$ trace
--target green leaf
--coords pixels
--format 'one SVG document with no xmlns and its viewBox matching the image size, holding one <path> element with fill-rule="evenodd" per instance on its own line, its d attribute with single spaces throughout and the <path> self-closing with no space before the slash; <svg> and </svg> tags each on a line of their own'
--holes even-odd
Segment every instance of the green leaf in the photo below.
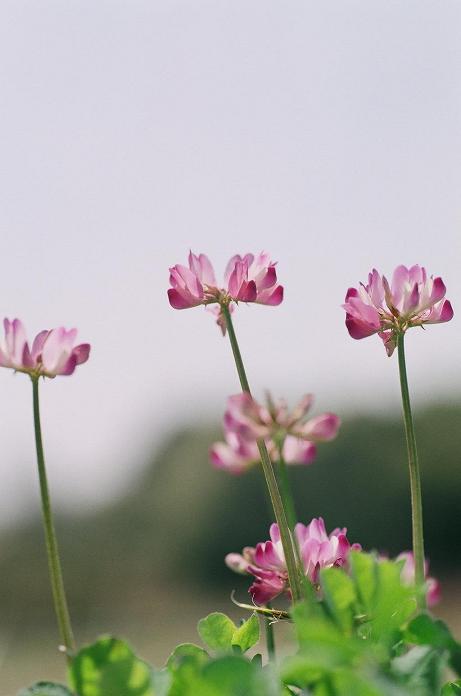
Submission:
<svg viewBox="0 0 461 696">
<path fill-rule="evenodd" d="M 199 621 L 198 626 L 198 632 L 201 638 L 206 645 L 213 650 L 223 651 L 232 649 L 233 634 L 238 630 L 234 623 L 227 615 L 215 611 Z"/>
<path fill-rule="evenodd" d="M 443 687 L 441 692 L 441 696 L 461 696 L 461 680 L 457 680 L 459 681 L 446 683 Z"/>
<path fill-rule="evenodd" d="M 154 696 L 151 677 L 151 670 L 145 662 L 136 657 L 128 645 L 122 641 L 111 637 L 103 637 L 95 643 L 80 650 L 74 659 L 69 671 L 69 678 L 70 686 L 81 696 L 134 696 Z"/>
<path fill-rule="evenodd" d="M 429 645 L 444 649 L 450 649 L 456 641 L 455 641 L 446 625 L 443 621 L 432 618 L 428 613 L 421 613 L 414 619 L 409 624 L 405 633 L 405 638 L 408 642 L 423 645 Z"/>
<path fill-rule="evenodd" d="M 398 635 L 408 620 L 416 610 L 415 588 L 403 584 L 401 580 L 401 564 L 393 561 L 383 560 L 378 561 L 371 556 L 373 563 L 373 571 L 368 566 L 365 573 L 360 576 L 362 583 L 367 573 L 372 584 L 373 592 L 362 587 L 361 591 L 366 603 L 365 610 L 370 619 L 369 626 L 370 630 L 369 635 L 370 639 L 389 646 L 397 641 Z M 356 555 L 353 561 L 354 567 L 356 573 L 357 559 Z"/>
<path fill-rule="evenodd" d="M 168 696 L 171 684 L 172 684 L 172 676 L 168 670 L 166 668 L 159 670 L 152 670 L 151 675 L 151 680 L 155 696 Z"/>
<path fill-rule="evenodd" d="M 373 555 L 361 552 L 354 551 L 349 554 L 349 560 L 351 571 L 351 575 L 356 586 L 356 590 L 363 609 L 364 613 L 371 614 L 373 606 L 373 598 L 375 593 L 377 578 L 377 572 L 376 561 Z"/>
<path fill-rule="evenodd" d="M 168 696 L 193 696 L 195 688 L 195 693 L 200 694 L 201 669 L 210 659 L 208 653 L 200 647 L 190 643 L 186 643 L 178 645 L 168 659 L 167 664 L 167 669 L 171 678 L 171 683 L 170 690 L 167 692 Z M 158 696 L 156 692 L 154 696 Z"/>
<path fill-rule="evenodd" d="M 305 665 L 310 674 L 311 670 L 330 670 L 341 665 L 348 665 L 360 655 L 366 646 L 365 642 L 343 634 L 329 616 L 312 616 L 309 607 L 306 608 L 305 603 L 300 603 L 294 607 L 292 614 L 301 648 L 301 652 Z"/>
<path fill-rule="evenodd" d="M 317 666 L 313 666 L 305 659 L 303 655 L 294 655 L 285 659 L 282 665 L 281 672 L 283 683 L 301 688 L 306 688 L 318 682 L 324 671 Z"/>
<path fill-rule="evenodd" d="M 234 632 L 232 638 L 232 646 L 238 646 L 244 652 L 245 652 L 256 644 L 260 638 L 260 627 L 259 620 L 255 612 L 250 618 L 242 623 Z"/>
<path fill-rule="evenodd" d="M 368 681 L 354 671 L 350 670 L 342 670 L 335 674 L 332 681 L 335 687 L 333 693 L 336 694 L 345 694 L 357 696 L 383 696 L 386 694 L 390 696 L 390 691 L 384 691 Z"/>
<path fill-rule="evenodd" d="M 231 655 L 201 663 L 193 655 L 185 656 L 173 675 L 173 681 L 168 696 L 280 696 L 281 687 L 277 678 L 271 673 L 261 669 L 256 663 L 252 663 L 242 656 Z"/>
<path fill-rule="evenodd" d="M 37 683 L 28 688 L 21 690 L 16 696 L 72 696 L 71 692 L 64 686 L 59 684 L 48 682 L 37 682 Z"/>
<path fill-rule="evenodd" d="M 396 658 L 392 662 L 392 670 L 394 674 L 402 676 L 406 687 L 410 693 L 418 694 L 418 696 L 432 696 L 439 693 L 443 673 L 446 667 L 446 657 L 440 650 L 431 648 L 430 646 L 417 646 L 409 650 L 406 655 Z"/>
<path fill-rule="evenodd" d="M 353 623 L 353 608 L 356 601 L 356 596 L 353 581 L 348 577 L 344 571 L 338 568 L 330 567 L 332 568 L 323 569 L 320 574 L 320 581 L 326 603 L 334 620 L 341 629 L 349 635 L 352 631 Z"/>
<path fill-rule="evenodd" d="M 174 672 L 181 664 L 184 660 L 184 658 L 193 658 L 199 665 L 203 664 L 209 660 L 209 655 L 203 648 L 191 643 L 185 643 L 177 646 L 168 658 L 166 666 L 167 666 L 168 670 Z"/>
<path fill-rule="evenodd" d="M 436 648 L 448 650 L 450 659 L 450 665 L 455 672 L 461 675 L 461 645 L 456 641 L 443 621 L 432 618 L 428 613 L 422 613 L 410 622 L 405 633 L 405 638 L 407 642 L 419 645 L 430 645 Z"/>
<path fill-rule="evenodd" d="M 206 688 L 206 695 L 219 696 L 279 696 L 281 689 L 280 681 L 269 671 L 263 671 L 243 657 L 233 656 L 226 656 L 210 662 L 203 668 L 203 683 Z M 202 696 L 202 691 L 193 696 Z"/>
<path fill-rule="evenodd" d="M 210 696 L 209 692 L 202 688 L 203 684 L 201 673 L 203 665 L 197 655 L 184 655 L 180 661 L 176 663 L 174 668 L 171 673 L 172 681 L 168 696 L 199 696 Z"/>
</svg>

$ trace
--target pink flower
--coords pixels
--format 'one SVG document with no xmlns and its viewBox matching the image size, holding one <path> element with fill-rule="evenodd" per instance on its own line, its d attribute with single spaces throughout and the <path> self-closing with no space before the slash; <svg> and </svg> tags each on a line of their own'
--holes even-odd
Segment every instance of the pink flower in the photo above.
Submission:
<svg viewBox="0 0 461 696">
<path fill-rule="evenodd" d="M 226 556 L 225 561 L 229 568 L 237 572 L 253 575 L 255 579 L 249 590 L 254 602 L 260 605 L 265 604 L 284 592 L 290 593 L 288 575 L 278 525 L 273 523 L 270 528 L 270 540 L 257 544 L 256 548 L 246 547 L 241 554 L 232 553 Z M 305 526 L 299 522 L 296 526 L 295 532 L 306 577 L 316 586 L 320 569 L 335 566 L 341 567 L 347 566 L 349 550 L 362 550 L 359 544 L 350 544 L 346 536 L 347 529 L 336 529 L 328 535 L 322 518 L 314 518 L 309 525 Z"/>
<path fill-rule="evenodd" d="M 218 287 L 212 265 L 207 256 L 203 254 L 197 255 L 189 252 L 189 267 L 177 265 L 170 268 L 170 281 L 171 287 L 168 291 L 168 295 L 171 306 L 176 309 L 183 309 L 201 305 L 219 304 L 216 312 L 218 324 L 225 334 L 225 326 L 221 311 L 222 306 L 232 306 L 231 302 L 252 302 L 269 305 L 279 305 L 283 299 L 283 287 L 277 284 L 277 278 L 275 265 L 267 254 L 263 252 L 257 256 L 248 254 L 243 257 L 237 255 L 231 258 L 225 270 L 224 287 Z"/>
<path fill-rule="evenodd" d="M 215 443 L 210 450 L 211 461 L 215 467 L 227 470 L 232 473 L 241 473 L 259 461 L 257 439 L 264 439 L 271 457 L 277 459 L 281 447 L 284 460 L 289 464 L 311 464 L 316 455 L 316 443 L 335 439 L 341 421 L 334 413 L 328 413 L 309 419 L 306 416 L 313 403 L 313 395 L 305 395 L 298 405 L 291 412 L 283 400 L 276 402 L 268 395 L 267 406 L 261 405 L 247 393 L 242 393 L 229 397 L 224 417 L 225 443 Z"/>
<path fill-rule="evenodd" d="M 237 433 L 229 431 L 225 433 L 226 442 L 218 442 L 213 444 L 209 453 L 211 462 L 214 467 L 235 475 L 241 474 L 259 461 L 259 453 L 256 441 L 249 442 L 240 437 Z"/>
<path fill-rule="evenodd" d="M 404 561 L 401 573 L 401 578 L 404 583 L 410 585 L 414 583 L 415 579 L 415 566 L 413 553 L 409 551 L 404 551 L 397 556 L 396 561 Z M 426 559 L 425 563 L 426 595 L 427 605 L 430 607 L 436 605 L 440 600 L 440 586 L 438 581 L 434 578 L 428 577 L 429 567 L 429 563 Z"/>
<path fill-rule="evenodd" d="M 441 278 L 427 277 L 425 268 L 417 265 L 407 268 L 402 265 L 395 269 L 391 284 L 375 269 L 368 275 L 368 285 L 360 284 L 360 288 L 349 288 L 343 306 L 346 311 L 346 326 L 352 338 L 360 339 L 376 333 L 382 339 L 388 355 L 392 355 L 395 348 L 398 334 L 404 332 L 410 327 L 449 321 L 453 316 L 453 310 L 449 301 L 445 299 L 446 288 Z"/>
<path fill-rule="evenodd" d="M 52 378 L 58 375 L 69 375 L 73 373 L 76 366 L 87 361 L 89 356 L 90 348 L 89 344 L 74 345 L 77 333 L 76 329 L 67 330 L 62 327 L 51 330 L 43 330 L 35 338 L 30 349 L 22 322 L 18 318 L 11 321 L 4 319 L 5 339 L 0 345 L 0 366 L 11 368 L 17 371 L 27 373 L 33 377 L 44 376 Z"/>
</svg>

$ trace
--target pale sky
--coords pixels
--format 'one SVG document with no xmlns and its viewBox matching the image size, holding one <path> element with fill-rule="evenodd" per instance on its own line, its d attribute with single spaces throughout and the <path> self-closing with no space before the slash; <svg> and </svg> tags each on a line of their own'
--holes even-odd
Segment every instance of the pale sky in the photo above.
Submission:
<svg viewBox="0 0 461 696">
<path fill-rule="evenodd" d="M 338 0 L 321 2 L 260 0 L 42 1 L 4 0 L 0 2 L 0 236 L 3 255 L 0 277 L 0 315 L 23 319 L 30 335 L 56 325 L 78 326 L 81 339 L 93 345 L 91 360 L 73 375 L 41 385 L 44 435 L 53 494 L 59 505 L 82 509 L 119 491 L 146 462 L 147 452 L 181 424 L 221 417 L 226 397 L 239 389 L 228 345 L 202 307 L 178 313 L 167 304 L 168 266 L 186 261 L 188 250 L 208 253 L 220 274 L 231 254 L 266 249 L 276 261 L 286 300 L 280 307 L 240 306 L 234 319 L 256 397 L 266 388 L 294 399 L 305 392 L 316 392 L 318 410 L 400 410 L 396 359 L 388 359 L 376 336 L 356 343 L 346 333 L 341 305 L 347 287 L 365 279 L 373 265 L 388 275 L 398 263 L 419 263 L 444 279 L 456 313 L 452 323 L 413 331 L 407 342 L 410 385 L 417 405 L 433 399 L 459 398 L 461 339 L 458 320 L 461 303 L 461 3 L 457 0 Z M 0 523 L 35 507 L 37 491 L 29 380 L 0 369 Z"/>
</svg>

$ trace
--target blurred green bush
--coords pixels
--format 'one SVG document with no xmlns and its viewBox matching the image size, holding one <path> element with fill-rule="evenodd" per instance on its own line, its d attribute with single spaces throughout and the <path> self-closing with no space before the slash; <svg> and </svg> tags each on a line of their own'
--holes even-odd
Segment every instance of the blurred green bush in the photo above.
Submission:
<svg viewBox="0 0 461 696">
<path fill-rule="evenodd" d="M 259 467 L 239 478 L 212 469 L 208 461 L 208 446 L 221 435 L 218 428 L 182 429 L 152 458 L 152 464 L 124 498 L 83 518 L 59 518 L 57 524 L 67 590 L 75 622 L 108 624 L 113 610 L 123 614 L 124 605 L 136 603 L 140 609 L 153 603 L 156 592 L 173 587 L 186 593 L 189 586 L 204 592 L 220 587 L 227 597 L 234 586 L 245 596 L 248 582 L 230 573 L 222 561 L 225 554 L 266 539 L 271 518 Z M 402 421 L 370 416 L 346 419 L 336 441 L 320 446 L 317 460 L 311 466 L 290 468 L 300 520 L 306 523 L 314 516 L 324 516 L 328 528 L 348 526 L 350 541 L 359 541 L 365 549 L 376 549 L 393 555 L 410 546 L 409 488 Z M 461 509 L 461 406 L 434 406 L 416 415 L 416 425 L 423 476 L 426 546 L 433 575 L 453 573 L 461 570 L 461 546 L 459 542 L 459 517 Z M 39 628 L 54 621 L 49 598 L 48 576 L 41 529 L 38 520 L 4 533 L 0 539 L 0 609 L 5 627 L 10 623 Z"/>
</svg>

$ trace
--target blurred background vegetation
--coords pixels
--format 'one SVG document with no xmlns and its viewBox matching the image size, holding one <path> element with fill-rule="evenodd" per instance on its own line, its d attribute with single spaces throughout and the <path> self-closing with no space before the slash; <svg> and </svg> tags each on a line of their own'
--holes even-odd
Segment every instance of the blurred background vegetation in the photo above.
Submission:
<svg viewBox="0 0 461 696">
<path fill-rule="evenodd" d="M 160 665 L 175 643 L 195 639 L 195 623 L 200 616 L 217 609 L 234 613 L 229 597 L 234 587 L 240 600 L 247 601 L 248 580 L 232 574 L 223 563 L 224 554 L 266 539 L 271 520 L 260 468 L 236 478 L 212 469 L 208 461 L 208 446 L 221 436 L 219 425 L 179 429 L 152 458 L 151 464 L 123 498 L 85 517 L 61 517 L 56 520 L 71 611 L 79 640 L 91 640 L 101 632 L 115 632 L 132 641 L 144 656 Z M 394 555 L 410 546 L 409 496 L 403 427 L 399 418 L 356 416 L 345 419 L 337 440 L 319 447 L 318 459 L 309 467 L 290 467 L 300 521 L 308 522 L 313 516 L 323 515 L 328 528 L 348 526 L 350 541 L 359 541 L 365 549 L 375 549 Z M 55 652 L 56 636 L 42 532 L 38 518 L 3 533 L 0 540 L 2 670 L 5 694 L 32 678 L 62 676 L 61 657 Z M 433 405 L 415 415 L 423 475 L 426 547 L 432 574 L 442 579 L 445 598 L 439 610 L 458 631 L 461 613 L 456 584 L 461 575 L 460 512 L 461 490 L 461 405 Z"/>
</svg>

